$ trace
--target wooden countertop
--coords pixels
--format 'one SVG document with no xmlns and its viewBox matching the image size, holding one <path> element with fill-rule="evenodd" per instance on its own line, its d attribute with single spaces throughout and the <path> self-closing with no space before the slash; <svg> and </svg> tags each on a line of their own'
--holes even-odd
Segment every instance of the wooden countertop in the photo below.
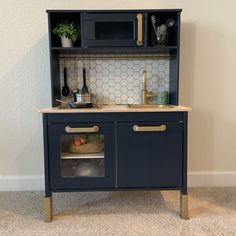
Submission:
<svg viewBox="0 0 236 236">
<path fill-rule="evenodd" d="M 158 107 L 142 108 L 144 107 L 138 108 L 130 107 L 127 105 L 105 105 L 101 107 L 87 108 L 81 108 L 77 109 L 73 108 L 60 108 L 56 107 L 52 108 L 48 108 L 40 109 L 39 112 L 42 113 L 110 113 L 117 112 L 115 113 L 122 112 L 178 112 L 189 111 L 193 110 L 189 107 L 184 106 L 180 106 L 162 107 L 163 108 Z"/>
</svg>

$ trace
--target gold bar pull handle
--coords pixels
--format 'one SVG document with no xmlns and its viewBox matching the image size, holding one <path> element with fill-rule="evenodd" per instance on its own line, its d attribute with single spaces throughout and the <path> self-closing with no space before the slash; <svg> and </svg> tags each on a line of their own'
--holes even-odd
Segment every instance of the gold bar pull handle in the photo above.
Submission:
<svg viewBox="0 0 236 236">
<path fill-rule="evenodd" d="M 140 12 L 137 16 L 138 22 L 138 37 L 137 44 L 138 46 L 142 46 L 143 42 L 143 16 Z"/>
<path fill-rule="evenodd" d="M 98 126 L 88 127 L 73 128 L 69 126 L 66 126 L 65 128 L 65 132 L 68 133 L 94 133 L 99 131 L 99 127 Z"/>
<path fill-rule="evenodd" d="M 142 126 L 134 125 L 133 127 L 133 131 L 138 132 L 162 132 L 166 131 L 167 128 L 166 125 L 154 126 Z"/>
</svg>

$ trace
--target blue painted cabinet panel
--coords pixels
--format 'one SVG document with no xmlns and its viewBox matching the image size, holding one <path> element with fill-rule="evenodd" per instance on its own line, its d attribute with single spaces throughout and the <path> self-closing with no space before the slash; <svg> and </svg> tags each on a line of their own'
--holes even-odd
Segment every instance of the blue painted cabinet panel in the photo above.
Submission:
<svg viewBox="0 0 236 236">
<path fill-rule="evenodd" d="M 183 126 L 181 121 L 179 122 L 130 122 L 118 123 L 118 127 L 117 144 L 118 148 L 117 153 L 117 180 L 118 188 L 122 188 L 139 187 L 143 188 L 158 187 L 178 187 L 182 186 L 182 166 L 183 158 L 182 152 Z M 166 127 L 166 131 L 160 132 L 155 131 L 137 132 L 133 131 L 133 126 L 136 125 L 144 127 L 149 126 L 159 126 L 164 124 Z"/>
</svg>

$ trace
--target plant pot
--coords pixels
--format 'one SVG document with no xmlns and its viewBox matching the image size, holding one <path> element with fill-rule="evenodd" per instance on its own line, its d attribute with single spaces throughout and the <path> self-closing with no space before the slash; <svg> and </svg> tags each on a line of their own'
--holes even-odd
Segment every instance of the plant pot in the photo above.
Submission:
<svg viewBox="0 0 236 236">
<path fill-rule="evenodd" d="M 62 48 L 63 47 L 73 47 L 73 43 L 72 40 L 66 37 L 62 36 L 61 39 Z"/>
</svg>

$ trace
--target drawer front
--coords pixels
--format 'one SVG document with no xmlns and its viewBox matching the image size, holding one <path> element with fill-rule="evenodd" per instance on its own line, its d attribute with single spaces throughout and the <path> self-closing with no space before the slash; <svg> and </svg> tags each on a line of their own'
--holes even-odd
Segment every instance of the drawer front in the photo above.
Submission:
<svg viewBox="0 0 236 236">
<path fill-rule="evenodd" d="M 182 122 L 127 122 L 118 124 L 118 135 L 117 144 L 118 148 L 117 159 L 117 183 L 119 188 L 138 187 L 145 188 L 158 187 L 162 188 L 171 187 L 178 187 L 182 186 L 182 168 L 183 156 L 182 158 L 183 127 Z"/>
<path fill-rule="evenodd" d="M 49 136 L 52 135 L 56 135 L 69 134 L 76 133 L 77 130 L 79 133 L 82 131 L 81 128 L 85 128 L 85 132 L 91 132 L 93 133 L 93 129 L 95 129 L 94 132 L 97 132 L 95 131 L 108 135 L 113 135 L 115 131 L 114 124 L 112 123 L 91 122 L 90 122 L 79 122 L 75 123 L 70 123 L 54 124 L 50 124 L 49 127 Z M 75 129 L 79 128 L 78 130 Z"/>
</svg>

